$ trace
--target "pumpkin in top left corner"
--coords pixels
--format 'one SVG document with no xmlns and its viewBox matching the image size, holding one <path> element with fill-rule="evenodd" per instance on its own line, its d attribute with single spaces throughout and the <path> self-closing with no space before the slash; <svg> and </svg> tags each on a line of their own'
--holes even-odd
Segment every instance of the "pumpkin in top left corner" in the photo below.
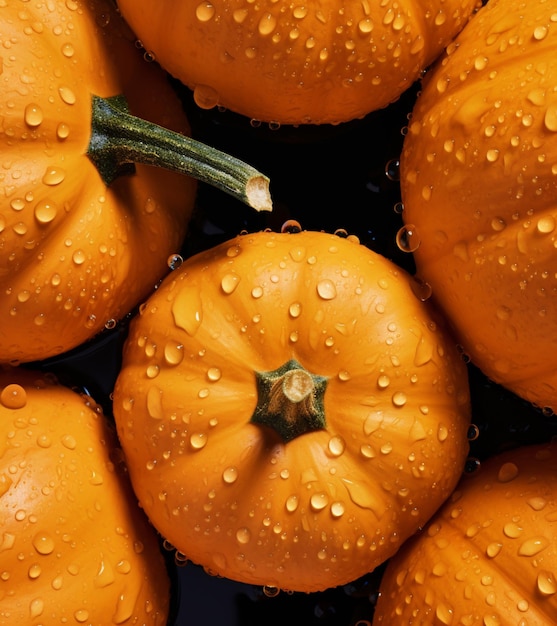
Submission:
<svg viewBox="0 0 557 626">
<path fill-rule="evenodd" d="M 48 358 L 76 347 L 102 331 L 107 321 L 122 318 L 151 290 L 165 271 L 168 256 L 180 246 L 192 211 L 196 187 L 192 178 L 137 164 L 133 175 L 120 176 L 108 188 L 86 154 L 91 134 L 91 94 L 106 97 L 124 94 L 132 113 L 187 135 L 190 127 L 178 99 L 162 71 L 155 64 L 147 64 L 113 4 L 107 0 L 48 3 L 27 3 L 13 0 L 0 6 L 0 42 L 3 46 L 0 97 L 2 172 L 0 183 L 0 291 L 3 305 L 0 311 L 0 362 L 25 362 Z"/>
</svg>

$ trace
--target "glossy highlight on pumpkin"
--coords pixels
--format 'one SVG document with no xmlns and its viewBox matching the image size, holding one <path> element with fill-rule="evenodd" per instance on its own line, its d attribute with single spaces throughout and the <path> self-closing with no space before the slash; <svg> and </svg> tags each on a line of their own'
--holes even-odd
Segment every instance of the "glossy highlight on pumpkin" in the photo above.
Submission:
<svg viewBox="0 0 557 626">
<path fill-rule="evenodd" d="M 254 120 L 278 124 L 335 124 L 359 118 L 396 100 L 418 77 L 460 30 L 479 3 L 475 0 L 419 0 L 359 2 L 337 1 L 294 3 L 283 1 L 258 3 L 242 0 L 119 0 L 118 6 L 150 56 L 193 91 L 197 103 L 202 108 L 224 107 Z"/>
<path fill-rule="evenodd" d="M 353 581 L 389 558 L 407 537 L 424 524 L 457 484 L 467 455 L 470 402 L 466 368 L 453 341 L 429 305 L 414 295 L 412 278 L 386 259 L 352 239 L 321 232 L 276 233 L 264 231 L 237 237 L 185 260 L 144 304 L 132 322 L 114 392 L 113 409 L 118 432 L 138 498 L 155 527 L 184 557 L 202 565 L 210 572 L 243 582 L 297 591 L 316 591 Z"/>
<path fill-rule="evenodd" d="M 164 626 L 168 620 L 170 601 L 170 583 L 156 533 L 137 504 L 113 428 L 92 399 L 63 386 L 48 374 L 10 368 L 0 370 L 0 549 L 0 624 L 26 626 L 41 624 L 88 624 L 98 626 L 125 624 Z"/>
<path fill-rule="evenodd" d="M 555 201 L 557 193 L 557 96 L 555 88 L 557 77 L 557 13 L 553 4 L 542 0 L 490 0 L 471 20 L 426 77 L 412 114 L 401 157 L 401 188 L 405 223 L 412 224 L 421 241 L 414 253 L 419 276 L 432 286 L 433 296 L 451 322 L 464 351 L 487 376 L 549 412 L 557 410 L 557 347 L 554 330 L 557 319 L 557 254 L 557 215 Z"/>
<path fill-rule="evenodd" d="M 451 624 L 497 626 L 509 624 L 527 624 L 531 626 L 545 626 L 555 622 L 557 614 L 557 508 L 555 498 L 557 483 L 557 451 L 553 444 L 538 444 L 510 450 L 484 461 L 475 473 L 463 479 L 453 494 L 420 534 L 409 540 L 389 563 L 381 583 L 379 598 L 375 612 L 373 625 L 404 626 L 411 624 Z"/>
</svg>

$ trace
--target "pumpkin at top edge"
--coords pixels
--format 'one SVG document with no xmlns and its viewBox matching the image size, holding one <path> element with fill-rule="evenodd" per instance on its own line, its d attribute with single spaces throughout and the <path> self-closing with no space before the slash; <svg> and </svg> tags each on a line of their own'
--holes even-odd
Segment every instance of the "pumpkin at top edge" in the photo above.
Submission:
<svg viewBox="0 0 557 626">
<path fill-rule="evenodd" d="M 170 582 L 157 534 L 137 504 L 113 426 L 91 398 L 62 385 L 52 375 L 25 369 L 6 367 L 0 370 L 0 626 L 29 626 L 63 624 L 98 626 L 133 624 L 145 626 L 166 626 L 170 610 Z"/>
<path fill-rule="evenodd" d="M 390 561 L 381 581 L 373 626 L 439 625 L 486 626 L 514 625 L 547 626 L 557 622 L 557 505 L 555 497 L 557 486 L 557 451 L 554 444 L 536 444 L 510 450 L 484 461 L 476 472 L 464 478 L 449 499 L 419 534 L 409 540 Z"/>
<path fill-rule="evenodd" d="M 557 126 L 557 15 L 553 3 L 540 0 L 490 0 L 472 19 L 425 78 L 410 121 L 401 156 L 401 188 L 404 220 L 411 228 L 418 246 L 414 253 L 418 276 L 431 285 L 434 299 L 447 316 L 464 351 L 487 376 L 540 407 L 557 410 Z"/>
<path fill-rule="evenodd" d="M 283 1 L 254 3 L 243 0 L 118 0 L 119 9 L 148 52 L 166 69 L 194 92 L 196 102 L 203 108 L 223 107 L 257 121 L 285 124 L 336 124 L 359 118 L 396 100 L 418 77 L 460 30 L 480 3 L 476 0 L 411 0 L 361 3 L 330 0 L 323 2 L 293 3 Z"/>
<path fill-rule="evenodd" d="M 460 476 L 468 452 L 469 394 L 466 368 L 452 340 L 429 307 L 415 295 L 413 280 L 390 261 L 356 242 L 321 232 L 303 231 L 295 234 L 264 232 L 242 235 L 188 259 L 168 276 L 132 321 L 113 395 L 113 414 L 134 487 L 143 509 L 164 538 L 190 560 L 219 575 L 242 582 L 308 592 L 344 584 L 368 572 L 390 557 L 405 539 L 421 527 L 451 492 Z"/>
<path fill-rule="evenodd" d="M 146 63 L 127 27 L 109 0 L 40 3 L 6 2 L 0 8 L 1 37 L 6 49 L 0 75 L 0 102 L 2 171 L 0 213 L 0 362 L 26 362 L 48 358 L 80 345 L 104 329 L 105 324 L 120 320 L 151 291 L 167 269 L 167 257 L 180 247 L 193 206 L 196 186 L 194 179 L 137 163 L 135 172 L 120 176 L 107 187 L 87 153 L 91 138 L 92 97 L 126 96 L 131 113 L 186 135 L 189 131 L 188 122 L 164 72 L 154 64 Z"/>
</svg>

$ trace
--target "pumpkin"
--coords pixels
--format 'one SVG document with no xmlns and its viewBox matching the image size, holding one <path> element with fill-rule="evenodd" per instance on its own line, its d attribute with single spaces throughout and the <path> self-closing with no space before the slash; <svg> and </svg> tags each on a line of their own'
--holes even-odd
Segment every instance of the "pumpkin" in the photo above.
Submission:
<svg viewBox="0 0 557 626">
<path fill-rule="evenodd" d="M 4 52 L 0 81 L 0 104 L 2 165 L 0 215 L 0 291 L 3 305 L 0 311 L 0 362 L 20 362 L 44 359 L 74 348 L 123 317 L 150 292 L 167 269 L 167 258 L 180 247 L 194 203 L 196 184 L 185 172 L 224 188 L 242 198 L 242 184 L 259 209 L 264 205 L 266 182 L 219 151 L 211 151 L 184 137 L 190 130 L 179 100 L 161 69 L 145 62 L 125 24 L 108 0 L 31 3 L 11 0 L 0 7 L 1 40 Z M 180 170 L 182 175 L 154 168 L 152 164 Z M 170 135 L 160 124 L 176 131 Z"/>
<path fill-rule="evenodd" d="M 408 541 L 389 563 L 382 579 L 373 624 L 401 625 L 436 624 L 484 625 L 525 624 L 532 626 L 546 626 L 557 621 L 557 504 L 555 497 L 557 486 L 557 452 L 555 445 L 537 444 L 507 451 L 484 461 L 476 473 L 464 478 L 454 493 L 423 531 Z"/>
<path fill-rule="evenodd" d="M 170 604 L 170 582 L 157 535 L 138 505 L 130 484 L 114 429 L 89 396 L 82 395 L 62 385 L 48 374 L 8 367 L 0 371 L 0 529 L 0 621 L 1 625 L 80 624 L 103 626 L 110 624 L 135 624 L 165 626 Z"/>
<path fill-rule="evenodd" d="M 303 592 L 317 591 L 352 581 L 384 561 L 427 520 L 452 491 L 462 471 L 468 450 L 469 394 L 466 367 L 453 342 L 410 277 L 390 261 L 353 240 L 322 232 L 260 232 L 239 236 L 189 258 L 163 281 L 132 320 L 113 394 L 113 410 L 118 433 L 138 499 L 155 527 L 178 552 L 215 574 L 241 582 Z"/>
<path fill-rule="evenodd" d="M 465 353 L 488 377 L 541 408 L 557 410 L 557 289 L 554 281 L 557 274 L 557 208 L 557 93 L 555 86 L 557 79 L 557 14 L 553 5 L 542 0 L 490 0 L 472 19 L 426 77 L 414 108 L 400 159 L 401 190 L 405 230 L 410 231 L 418 278 L 431 285 L 434 299 L 446 314 Z"/>
<path fill-rule="evenodd" d="M 202 108 L 224 107 L 254 120 L 282 124 L 335 124 L 359 118 L 396 100 L 419 76 L 459 31 L 479 4 L 478 0 L 404 0 L 360 3 L 329 0 L 323 2 L 291 3 L 284 0 L 257 3 L 236 0 L 118 0 L 119 9 L 150 56 L 193 91 L 196 102 Z"/>
</svg>

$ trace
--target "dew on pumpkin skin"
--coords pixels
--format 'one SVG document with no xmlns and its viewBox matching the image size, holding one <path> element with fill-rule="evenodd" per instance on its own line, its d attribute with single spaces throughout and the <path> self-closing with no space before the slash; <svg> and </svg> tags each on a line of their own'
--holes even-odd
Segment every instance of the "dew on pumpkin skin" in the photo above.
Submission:
<svg viewBox="0 0 557 626">
<path fill-rule="evenodd" d="M 44 116 L 42 109 L 38 104 L 32 103 L 28 103 L 24 110 L 24 118 L 25 122 L 29 127 L 36 128 L 43 122 Z"/>
<path fill-rule="evenodd" d="M 215 108 L 218 104 L 219 96 L 215 89 L 207 85 L 196 85 L 193 90 L 193 98 L 196 104 L 202 109 L 209 110 Z"/>
<path fill-rule="evenodd" d="M 52 186 L 58 185 L 64 181 L 65 177 L 65 171 L 61 168 L 53 166 L 49 166 L 46 170 L 42 178 L 42 182 L 47 185 Z"/>
<path fill-rule="evenodd" d="M 332 280 L 328 279 L 323 279 L 318 282 L 316 287 L 318 296 L 324 300 L 330 300 L 334 299 L 337 295 L 336 288 Z"/>
<path fill-rule="evenodd" d="M 25 389 L 20 384 L 12 383 L 5 386 L 0 393 L 0 402 L 5 408 L 12 409 L 20 409 L 26 406 L 27 400 L 27 394 Z"/>
</svg>

